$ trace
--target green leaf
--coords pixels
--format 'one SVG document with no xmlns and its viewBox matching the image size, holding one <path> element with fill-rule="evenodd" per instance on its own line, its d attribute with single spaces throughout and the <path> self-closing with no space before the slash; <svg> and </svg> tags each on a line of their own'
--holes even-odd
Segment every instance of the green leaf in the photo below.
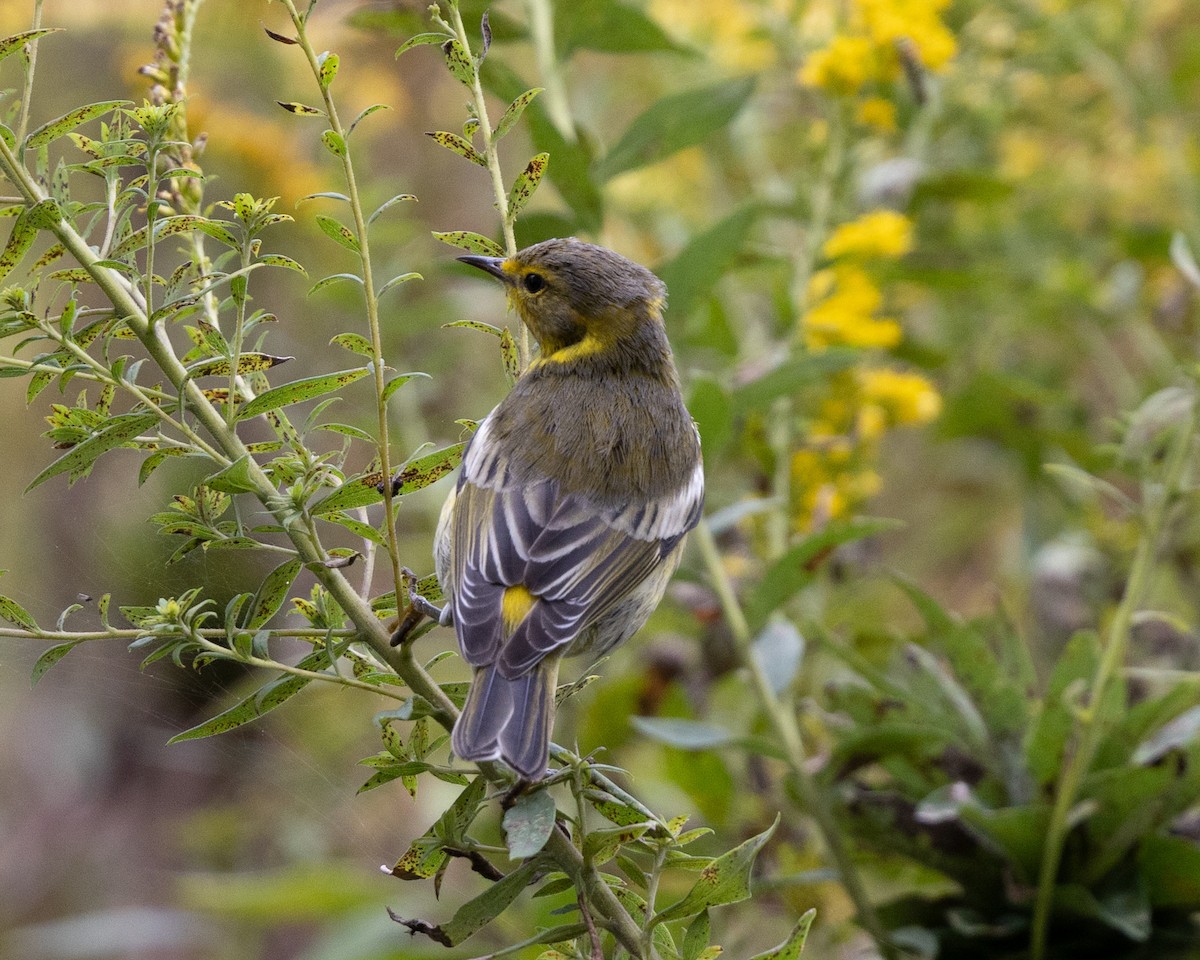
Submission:
<svg viewBox="0 0 1200 960">
<path fill-rule="evenodd" d="M 35 240 L 37 231 L 30 222 L 29 214 L 26 210 L 16 218 L 4 249 L 0 254 L 0 283 L 2 283 L 21 261 Z"/>
<path fill-rule="evenodd" d="M 378 291 L 376 298 L 380 298 L 391 289 L 395 287 L 413 280 L 424 280 L 421 274 L 414 272 L 408 272 L 389 279 Z"/>
<path fill-rule="evenodd" d="M 690 52 L 673 41 L 658 23 L 641 10 L 618 0 L 589 0 L 585 3 L 554 4 L 554 37 L 559 50 L 559 58 L 565 60 L 576 48 L 612 53 L 652 52 L 657 51 Z"/>
<path fill-rule="evenodd" d="M 0 62 L 18 51 L 26 44 L 34 42 L 44 36 L 61 31 L 62 28 L 46 28 L 23 32 L 0 39 Z"/>
<path fill-rule="evenodd" d="M 801 917 L 786 940 L 771 950 L 756 955 L 750 960 L 798 960 L 802 953 L 811 927 L 816 915 L 816 908 L 810 908 Z"/>
<path fill-rule="evenodd" d="M 320 62 L 319 75 L 318 73 L 319 84 L 322 90 L 327 90 L 332 83 L 338 72 L 339 58 L 336 54 L 329 53 L 324 55 Z"/>
<path fill-rule="evenodd" d="M 360 253 L 361 249 L 357 238 L 352 231 L 334 218 L 324 215 L 317 215 L 315 219 L 320 229 L 324 233 L 338 244 L 355 253 Z"/>
<path fill-rule="evenodd" d="M 1080 631 L 1071 638 L 1054 666 L 1040 712 L 1025 745 L 1026 762 L 1037 786 L 1045 786 L 1054 782 L 1060 774 L 1068 740 L 1076 724 L 1072 698 L 1079 696 L 1095 675 L 1100 657 L 1100 643 L 1095 634 L 1089 631 Z"/>
<path fill-rule="evenodd" d="M 203 485 L 213 490 L 232 494 L 248 492 L 254 492 L 259 489 L 252 476 L 250 468 L 253 461 L 247 453 L 224 468 L 204 479 Z"/>
<path fill-rule="evenodd" d="M 426 135 L 450 151 L 481 166 L 486 167 L 487 163 L 485 156 L 477 151 L 470 142 L 460 135 L 446 131 L 427 132 Z"/>
<path fill-rule="evenodd" d="M 515 98 L 502 116 L 493 133 L 493 140 L 498 140 L 507 134 L 516 124 L 527 107 L 545 88 L 536 87 L 525 91 Z"/>
<path fill-rule="evenodd" d="M 687 316 L 696 307 L 708 299 L 718 282 L 728 271 L 744 247 L 758 216 L 758 209 L 753 206 L 744 206 L 690 239 L 675 257 L 656 271 L 667 286 L 669 293 L 669 307 L 672 316 Z"/>
<path fill-rule="evenodd" d="M 130 106 L 132 102 L 125 100 L 110 100 L 97 102 L 77 108 L 39 127 L 29 134 L 25 143 L 26 149 L 33 149 L 46 145 L 80 125 L 120 107 Z"/>
<path fill-rule="evenodd" d="M 30 614 L 17 602 L 6 596 L 0 596 L 0 618 L 22 628 L 32 631 L 38 630 L 36 623 Z"/>
<path fill-rule="evenodd" d="M 411 461 L 400 471 L 395 480 L 396 486 L 395 496 L 402 496 L 427 486 L 453 471 L 461 461 L 462 453 L 467 443 L 463 442 L 452 445 Z"/>
<path fill-rule="evenodd" d="M 710 940 L 711 930 L 710 918 L 707 909 L 701 911 L 687 928 L 682 945 L 681 960 L 696 960 L 708 945 Z"/>
<path fill-rule="evenodd" d="M 584 838 L 583 849 L 584 857 L 594 865 L 604 864 L 616 856 L 621 847 L 638 839 L 656 825 L 647 821 L 631 825 L 591 829 Z"/>
<path fill-rule="evenodd" d="M 776 696 L 781 696 L 789 690 L 799 670 L 805 649 L 805 640 L 791 620 L 777 615 L 770 618 L 767 624 L 754 640 L 751 649 L 751 655 L 758 664 Z"/>
<path fill-rule="evenodd" d="M 401 45 L 395 52 L 395 57 L 398 58 L 405 52 L 417 46 L 437 44 L 439 46 L 454 38 L 442 33 L 428 32 L 415 35 Z"/>
<path fill-rule="evenodd" d="M 553 831 L 557 812 L 555 801 L 548 790 L 540 789 L 523 795 L 504 813 L 503 824 L 506 845 L 511 859 L 523 859 L 534 856 L 541 851 Z"/>
<path fill-rule="evenodd" d="M 748 77 L 738 80 L 726 80 L 712 86 L 690 90 L 663 98 L 634 119 L 622 137 L 596 166 L 595 173 L 600 181 L 608 180 L 623 172 L 658 162 L 682 149 L 700 143 L 714 132 L 727 126 L 746 104 L 754 90 L 755 78 Z"/>
<path fill-rule="evenodd" d="M 714 860 L 702 872 L 692 889 L 680 900 L 657 915 L 653 920 L 655 924 L 690 916 L 710 907 L 743 901 L 750 896 L 750 876 L 756 856 L 769 839 L 778 825 L 780 819 L 778 815 L 772 825 L 765 831 L 751 838 Z"/>
<path fill-rule="evenodd" d="M 903 525 L 899 521 L 880 518 L 856 518 L 847 520 L 834 520 L 823 530 L 809 536 L 791 548 L 769 567 L 747 601 L 746 612 L 751 623 L 756 626 L 764 624 L 771 613 L 779 609 L 802 588 L 811 582 L 823 557 L 838 546 L 896 529 Z"/>
<path fill-rule="evenodd" d="M 248 352 L 238 355 L 237 370 L 238 374 L 245 374 L 265 371 L 277 365 L 292 359 L 292 357 L 276 356 L 253 352 Z M 218 357 L 196 363 L 188 369 L 189 376 L 194 378 L 210 376 L 229 377 L 232 365 L 229 359 Z"/>
<path fill-rule="evenodd" d="M 351 282 L 356 283 L 360 286 L 365 286 L 361 277 L 351 273 L 339 273 L 322 278 L 311 286 L 307 292 L 307 296 L 311 296 L 316 293 L 335 284 L 343 282 Z"/>
<path fill-rule="evenodd" d="M 320 109 L 297 102 L 275 101 L 279 106 L 291 113 L 302 116 L 318 116 L 322 117 L 326 116 L 325 111 Z"/>
<path fill-rule="evenodd" d="M 549 162 L 549 153 L 540 153 L 531 159 L 525 168 L 515 181 L 508 197 L 509 216 L 514 217 L 525 206 L 536 190 Z"/>
<path fill-rule="evenodd" d="M 410 373 L 402 374 L 395 377 L 386 384 L 383 393 L 383 399 L 387 400 L 401 387 L 406 383 L 416 378 L 432 379 L 429 375 L 421 372 L 412 372 Z"/>
<path fill-rule="evenodd" d="M 348 138 L 354 131 L 362 120 L 380 111 L 384 110 L 391 109 L 389 105 L 380 103 L 376 103 L 362 109 L 349 126 L 346 132 Z"/>
<path fill-rule="evenodd" d="M 535 859 L 528 860 L 476 897 L 461 906 L 450 921 L 439 927 L 451 946 L 457 945 L 497 917 L 524 891 L 540 868 L 540 863 Z"/>
<path fill-rule="evenodd" d="M 170 738 L 169 744 L 204 738 L 225 733 L 258 719 L 288 700 L 311 682 L 310 678 L 285 674 L 266 684 L 254 693 L 216 716 Z M 323 653 L 314 653 L 303 659 L 296 665 L 302 669 L 317 670 L 324 666 Z"/>
<path fill-rule="evenodd" d="M 314 516 L 324 516 L 341 511 L 374 504 L 382 500 L 382 495 L 376 484 L 381 483 L 383 478 L 378 474 L 370 474 L 348 480 L 323 499 L 312 505 L 310 509 Z"/>
<path fill-rule="evenodd" d="M 432 235 L 442 242 L 454 247 L 489 256 L 504 257 L 506 252 L 494 241 L 479 234 L 469 231 L 459 231 L 439 232 L 433 231 Z"/>
<path fill-rule="evenodd" d="M 31 686 L 35 686 L 46 673 L 72 650 L 82 642 L 77 640 L 58 644 L 47 649 L 39 656 L 33 667 L 31 678 Z"/>
<path fill-rule="evenodd" d="M 370 367 L 365 367 L 300 379 L 268 390 L 241 406 L 237 412 L 237 420 L 249 419 L 271 410 L 312 399 L 338 390 L 370 373 Z"/>
<path fill-rule="evenodd" d="M 359 333 L 342 333 L 333 337 L 329 342 L 343 347 L 354 353 L 370 358 L 374 357 L 374 349 L 370 341 Z"/>
<path fill-rule="evenodd" d="M 1139 859 L 1140 871 L 1147 885 L 1150 902 L 1156 908 L 1174 908 L 1192 911 L 1200 909 L 1200 845 L 1187 837 L 1154 835 L 1145 838 L 1141 847 Z"/>
<path fill-rule="evenodd" d="M 302 563 L 297 557 L 283 563 L 269 573 L 260 586 L 250 609 L 248 618 L 243 627 L 247 630 L 256 630 L 268 622 L 282 606 L 293 583 L 302 568 Z"/>
<path fill-rule="evenodd" d="M 84 441 L 71 448 L 67 453 L 41 471 L 26 487 L 26 493 L 54 476 L 66 472 L 76 476 L 85 471 L 105 452 L 128 443 L 145 429 L 158 422 L 158 415 L 154 413 L 130 414 L 111 418 L 102 429 Z"/>
<path fill-rule="evenodd" d="M 630 724 L 643 735 L 664 744 L 686 750 L 706 750 L 734 743 L 737 738 L 730 730 L 715 723 L 668 717 L 635 716 L 629 718 Z"/>
<path fill-rule="evenodd" d="M 506 327 L 500 332 L 500 343 L 501 357 L 506 377 L 510 386 L 514 385 L 520 374 L 519 350 L 515 339 L 510 329 Z"/>
<path fill-rule="evenodd" d="M 329 151 L 333 155 L 340 158 L 345 157 L 347 153 L 347 148 L 343 136 L 330 128 L 321 134 L 321 140 L 323 144 Z"/>
<path fill-rule="evenodd" d="M 451 38 L 442 43 L 441 48 L 448 68 L 453 77 L 469 87 L 474 83 L 476 76 L 475 67 L 461 43 L 456 39 Z"/>
<path fill-rule="evenodd" d="M 1177 716 L 1140 744 L 1134 752 L 1130 762 L 1136 765 L 1142 765 L 1154 763 L 1170 752 L 1195 743 L 1200 736 L 1200 707 L 1193 707 Z"/>
<path fill-rule="evenodd" d="M 266 265 L 284 268 L 296 271 L 307 277 L 307 272 L 303 266 L 295 260 L 287 256 L 278 254 L 268 254 L 260 257 L 256 262 Z"/>
<path fill-rule="evenodd" d="M 723 386 L 711 377 L 697 376 L 693 381 L 687 405 L 700 433 L 702 453 L 705 462 L 712 464 L 734 436 L 734 422 L 731 398 Z"/>
<path fill-rule="evenodd" d="M 392 197 L 380 204 L 369 216 L 367 220 L 368 225 L 374 223 L 376 219 L 393 206 L 406 201 L 416 202 L 417 198 L 414 194 L 402 193 Z"/>
</svg>

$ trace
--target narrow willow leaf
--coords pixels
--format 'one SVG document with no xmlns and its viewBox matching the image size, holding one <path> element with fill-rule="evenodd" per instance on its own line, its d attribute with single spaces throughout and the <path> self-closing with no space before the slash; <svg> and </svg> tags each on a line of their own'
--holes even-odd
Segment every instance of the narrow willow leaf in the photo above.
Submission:
<svg viewBox="0 0 1200 960">
<path fill-rule="evenodd" d="M 340 245 L 354 253 L 359 253 L 361 249 L 358 240 L 350 229 L 335 219 L 324 215 L 317 215 L 316 221 L 322 232 Z"/>
<path fill-rule="evenodd" d="M 36 623 L 30 614 L 17 602 L 5 596 L 0 596 L 0 618 L 22 628 L 33 631 L 37 630 Z"/>
<path fill-rule="evenodd" d="M 24 146 L 28 149 L 34 149 L 46 145 L 80 125 L 118 108 L 132 105 L 128 100 L 111 100 L 93 103 L 75 109 L 37 128 L 27 138 Z"/>
<path fill-rule="evenodd" d="M 379 111 L 390 109 L 389 105 L 380 103 L 376 103 L 369 106 L 360 111 L 347 129 L 347 137 L 352 134 L 361 121 Z"/>
<path fill-rule="evenodd" d="M 318 77 L 320 86 L 323 90 L 327 90 L 331 85 L 338 72 L 339 62 L 339 58 L 337 54 L 329 53 L 324 56 L 320 63 L 319 73 Z"/>
<path fill-rule="evenodd" d="M 542 92 L 544 88 L 537 87 L 527 90 L 514 99 L 500 119 L 493 133 L 493 139 L 501 138 L 511 131 L 520 118 L 527 106 Z"/>
<path fill-rule="evenodd" d="M 674 42 L 658 23 L 636 4 L 613 0 L 588 0 L 590 2 L 563 6 L 555 5 L 553 33 L 561 62 L 565 62 L 574 50 L 582 48 L 600 52 L 617 53 L 668 51 L 680 53 L 693 53 L 689 49 Z"/>
<path fill-rule="evenodd" d="M 31 686 L 35 686 L 48 671 L 83 641 L 68 641 L 51 647 L 43 652 L 38 658 L 34 665 L 31 676 Z"/>
<path fill-rule="evenodd" d="M 799 960 L 804 948 L 808 934 L 816 915 L 816 908 L 810 908 L 800 918 L 786 940 L 774 948 L 754 956 L 749 960 Z"/>
<path fill-rule="evenodd" d="M 268 254 L 260 257 L 257 262 L 265 265 L 279 267 L 296 271 L 307 277 L 307 271 L 299 262 L 287 256 L 278 254 Z"/>
<path fill-rule="evenodd" d="M 293 102 L 275 101 L 279 106 L 291 113 L 302 116 L 318 116 L 322 117 L 327 116 L 323 110 L 297 102 Z"/>
<path fill-rule="evenodd" d="M 690 916 L 708 907 L 739 902 L 750 897 L 750 874 L 758 853 L 770 838 L 779 824 L 778 814 L 772 825 L 765 831 L 749 839 L 711 862 L 685 897 L 655 916 L 655 923 Z"/>
<path fill-rule="evenodd" d="M 631 716 L 629 719 L 632 726 L 644 735 L 664 744 L 686 750 L 705 750 L 730 744 L 736 741 L 736 736 L 726 728 L 715 723 L 678 718 Z"/>
<path fill-rule="evenodd" d="M 260 586 L 243 628 L 247 630 L 256 630 L 268 622 L 282 606 L 293 583 L 302 568 L 301 560 L 293 558 L 285 562 L 269 573 Z"/>
<path fill-rule="evenodd" d="M 347 149 L 344 138 L 334 130 L 330 129 L 323 132 L 321 136 L 321 141 L 332 154 L 340 158 L 345 157 L 347 153 Z"/>
<path fill-rule="evenodd" d="M 47 198 L 35 204 L 28 209 L 29 224 L 38 230 L 50 229 L 62 220 L 62 212 L 56 200 L 52 198 Z"/>
<path fill-rule="evenodd" d="M 127 443 L 148 427 L 158 422 L 158 415 L 154 413 L 125 414 L 112 418 L 104 428 L 86 440 L 73 447 L 64 455 L 41 471 L 26 487 L 26 493 L 54 476 L 66 472 L 76 476 L 90 468 L 103 453 Z"/>
<path fill-rule="evenodd" d="M 444 323 L 442 328 L 465 328 L 477 330 L 499 337 L 503 335 L 505 328 L 501 328 L 481 321 L 465 320 Z"/>
<path fill-rule="evenodd" d="M 226 493 L 235 493 L 254 492 L 259 489 L 251 471 L 252 460 L 247 453 L 221 470 L 205 478 L 202 484 L 210 489 Z"/>
<path fill-rule="evenodd" d="M 214 717 L 171 738 L 167 743 L 172 744 L 222 734 L 260 718 L 280 705 L 308 685 L 310 678 L 286 674 L 270 682 L 248 697 Z M 324 666 L 323 654 L 311 654 L 296 665 L 302 669 L 317 670 Z"/>
<path fill-rule="evenodd" d="M 309 288 L 306 295 L 311 296 L 320 291 L 337 283 L 349 281 L 356 283 L 360 286 L 364 286 L 361 278 L 354 274 L 348 273 L 340 273 L 325 277 L 318 281 Z"/>
<path fill-rule="evenodd" d="M 374 223 L 376 219 L 389 209 L 399 203 L 407 201 L 417 202 L 417 198 L 414 194 L 403 193 L 394 196 L 385 201 L 376 208 L 369 216 L 367 221 L 368 225 Z"/>
<path fill-rule="evenodd" d="M 540 153 L 531 159 L 527 166 L 517 178 L 508 196 L 509 217 L 515 216 L 524 207 L 534 194 L 549 162 L 549 153 Z"/>
<path fill-rule="evenodd" d="M 489 12 L 485 10 L 481 19 L 481 34 L 482 42 L 478 60 L 482 64 L 488 54 L 492 40 L 492 32 L 490 22 Z"/>
<path fill-rule="evenodd" d="M 412 372 L 410 373 L 402 374 L 395 377 L 386 384 L 383 393 L 383 399 L 387 400 L 401 387 L 406 383 L 416 378 L 432 379 L 428 374 L 421 372 Z"/>
<path fill-rule="evenodd" d="M 4 249 L 0 254 L 0 284 L 11 273 L 24 257 L 31 246 L 37 234 L 37 230 L 31 225 L 28 212 L 22 212 L 15 221 Z"/>
<path fill-rule="evenodd" d="M 718 282 L 735 262 L 744 247 L 757 220 L 758 210 L 752 206 L 744 206 L 691 238 L 673 259 L 654 271 L 665 281 L 670 292 L 670 308 L 672 316 L 685 315 L 707 300 Z"/>
<path fill-rule="evenodd" d="M 405 52 L 415 47 L 425 45 L 442 44 L 453 38 L 443 33 L 428 32 L 415 35 L 405 42 L 396 50 L 395 55 L 397 58 Z"/>
<path fill-rule="evenodd" d="M 584 839 L 583 852 L 586 859 L 594 864 L 602 864 L 612 859 L 624 844 L 631 843 L 645 834 L 654 824 L 643 822 L 632 825 L 607 828 L 601 828 L 590 830 Z"/>
<path fill-rule="evenodd" d="M 34 263 L 32 269 L 35 271 L 42 269 L 63 256 L 65 253 L 65 247 L 59 243 L 55 243 L 44 252 Z"/>
<path fill-rule="evenodd" d="M 330 514 L 378 503 L 383 497 L 377 485 L 382 482 L 382 477 L 375 473 L 349 479 L 330 494 L 310 507 L 311 513 L 316 516 L 326 516 Z"/>
<path fill-rule="evenodd" d="M 349 197 L 343 193 L 332 191 L 320 191 L 301 197 L 296 203 L 297 207 L 310 200 L 319 199 L 335 199 L 349 204 L 351 202 Z"/>
<path fill-rule="evenodd" d="M 409 462 L 394 478 L 394 496 L 402 496 L 427 486 L 453 471 L 460 462 L 466 442 L 455 444 Z"/>
<path fill-rule="evenodd" d="M 237 368 L 238 375 L 265 371 L 276 365 L 289 361 L 292 357 L 271 355 L 253 352 L 239 354 Z M 231 371 L 231 361 L 226 358 L 212 358 L 197 363 L 187 369 L 190 376 L 194 378 L 208 376 L 228 376 Z"/>
<path fill-rule="evenodd" d="M 370 372 L 369 368 L 360 368 L 300 379 L 265 391 L 238 409 L 236 420 L 242 420 L 257 416 L 267 411 L 308 400 L 337 390 L 365 376 Z"/>
<path fill-rule="evenodd" d="M 377 299 L 381 297 L 391 289 L 404 283 L 414 280 L 423 280 L 422 274 L 414 272 L 409 272 L 389 279 L 380 289 L 377 295 Z"/>
<path fill-rule="evenodd" d="M 726 80 L 714 85 L 667 96 L 657 102 L 636 118 L 609 152 L 596 166 L 595 173 L 600 180 L 608 180 L 623 172 L 655 163 L 686 147 L 698 144 L 711 134 L 728 125 L 749 100 L 755 84 L 753 76 L 738 80 Z"/>
<path fill-rule="evenodd" d="M 0 62 L 18 51 L 26 44 L 34 42 L 44 36 L 61 31 L 62 28 L 46 28 L 27 31 L 0 39 Z"/>
<path fill-rule="evenodd" d="M 481 166 L 487 167 L 487 161 L 483 154 L 479 153 L 467 140 L 455 133 L 446 131 L 427 132 L 430 138 L 452 152 Z"/>
<path fill-rule="evenodd" d="M 360 334 L 352 333 L 344 333 L 335 336 L 329 341 L 331 345 L 336 344 L 345 348 L 354 353 L 370 358 L 374 358 L 374 349 L 370 341 Z"/>
<path fill-rule="evenodd" d="M 435 232 L 431 234 L 437 239 L 448 245 L 480 254 L 491 256 L 504 257 L 504 250 L 495 241 L 476 233 L 468 231 Z"/>
<path fill-rule="evenodd" d="M 523 859 L 534 856 L 541 851 L 554 828 L 557 812 L 555 801 L 548 790 L 543 789 L 522 795 L 504 814 L 503 827 L 510 860 Z"/>
<path fill-rule="evenodd" d="M 515 900 L 530 883 L 540 866 L 537 860 L 528 860 L 519 867 L 491 886 L 481 894 L 461 906 L 448 923 L 439 927 L 451 945 L 459 944 L 498 916 Z"/>
<path fill-rule="evenodd" d="M 476 76 L 475 67 L 461 43 L 456 39 L 451 38 L 442 43 L 441 47 L 447 66 L 454 77 L 465 85 L 470 86 L 474 83 Z"/>
<path fill-rule="evenodd" d="M 519 350 L 515 339 L 510 329 L 506 327 L 501 331 L 500 340 L 501 357 L 506 377 L 510 386 L 516 382 L 520 374 Z"/>
</svg>

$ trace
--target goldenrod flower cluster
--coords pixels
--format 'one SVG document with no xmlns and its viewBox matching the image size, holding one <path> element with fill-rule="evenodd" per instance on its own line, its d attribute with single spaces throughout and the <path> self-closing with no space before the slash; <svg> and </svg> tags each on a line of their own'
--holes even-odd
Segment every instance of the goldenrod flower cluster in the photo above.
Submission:
<svg viewBox="0 0 1200 960">
<path fill-rule="evenodd" d="M 856 508 L 877 491 L 881 481 L 874 468 L 880 440 L 891 428 L 927 423 L 939 414 L 942 401 L 935 387 L 921 374 L 865 363 L 832 378 L 806 431 L 807 445 L 793 454 L 791 465 L 794 518 L 799 529 L 810 529 Z M 885 350 L 896 346 L 903 338 L 899 322 L 879 315 L 885 297 L 867 270 L 872 261 L 900 258 L 913 248 L 912 220 L 892 210 L 877 210 L 835 228 L 821 249 L 831 264 L 813 275 L 808 290 L 810 305 L 802 319 L 803 340 L 811 351 L 837 347 Z"/>
<path fill-rule="evenodd" d="M 874 88 L 893 83 L 902 74 L 901 47 L 923 68 L 935 72 L 944 69 L 956 52 L 956 40 L 940 17 L 950 0 L 852 0 L 848 20 L 843 31 L 835 34 L 825 46 L 809 54 L 797 76 L 801 83 L 843 96 L 867 94 Z M 858 106 L 856 117 L 861 123 L 885 131 L 895 130 L 895 109 L 893 103 L 881 96 L 865 96 Z"/>
</svg>

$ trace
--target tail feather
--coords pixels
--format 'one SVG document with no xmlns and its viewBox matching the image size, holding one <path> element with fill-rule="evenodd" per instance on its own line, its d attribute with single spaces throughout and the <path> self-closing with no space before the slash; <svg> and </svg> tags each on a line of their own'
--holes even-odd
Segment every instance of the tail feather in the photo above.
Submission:
<svg viewBox="0 0 1200 960">
<path fill-rule="evenodd" d="M 511 679 L 503 677 L 492 664 L 477 668 L 466 703 L 452 733 L 453 751 L 462 759 L 473 761 L 502 759 L 525 779 L 538 779 L 546 773 L 549 744 L 555 709 L 554 697 L 557 683 L 558 657 L 546 659 L 524 675 Z"/>
</svg>

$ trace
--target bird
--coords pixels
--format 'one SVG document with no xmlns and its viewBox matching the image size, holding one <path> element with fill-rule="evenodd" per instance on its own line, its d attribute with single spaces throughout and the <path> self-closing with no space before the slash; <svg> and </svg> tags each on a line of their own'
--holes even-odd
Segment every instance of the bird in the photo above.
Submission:
<svg viewBox="0 0 1200 960">
<path fill-rule="evenodd" d="M 447 605 L 436 614 L 444 625 L 454 624 L 461 653 L 474 675 L 450 740 L 454 754 L 465 761 L 503 761 L 526 782 L 546 776 L 560 661 L 567 656 L 589 656 L 594 663 L 646 623 L 679 563 L 686 535 L 700 519 L 705 491 L 699 432 L 685 406 L 663 319 L 666 285 L 648 269 L 611 250 L 573 238 L 556 238 L 533 244 L 508 257 L 474 255 L 457 258 L 501 281 L 510 303 L 537 342 L 540 351 L 501 402 L 479 424 L 463 452 L 462 471 L 441 512 L 435 537 L 435 567 Z"/>
</svg>

